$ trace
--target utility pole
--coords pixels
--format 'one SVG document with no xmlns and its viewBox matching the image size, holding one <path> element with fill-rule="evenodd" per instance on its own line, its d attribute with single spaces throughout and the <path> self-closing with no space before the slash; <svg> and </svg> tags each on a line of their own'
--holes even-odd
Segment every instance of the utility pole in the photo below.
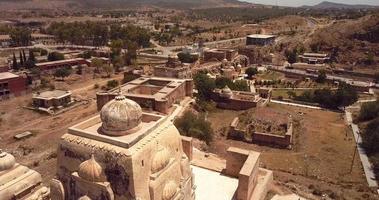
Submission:
<svg viewBox="0 0 379 200">
<path fill-rule="evenodd" d="M 350 173 L 352 173 L 354 162 L 357 150 L 358 150 L 358 142 L 360 138 L 360 134 L 358 133 L 357 132 L 358 135 L 356 143 L 354 150 L 352 162 L 351 161 Z"/>
</svg>

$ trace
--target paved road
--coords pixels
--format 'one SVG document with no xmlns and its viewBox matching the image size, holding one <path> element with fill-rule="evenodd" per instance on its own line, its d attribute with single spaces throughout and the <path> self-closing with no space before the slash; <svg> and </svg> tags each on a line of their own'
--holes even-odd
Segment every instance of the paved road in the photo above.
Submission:
<svg viewBox="0 0 379 200">
<path fill-rule="evenodd" d="M 371 82 L 358 81 L 348 78 L 346 78 L 338 76 L 331 75 L 327 75 L 327 79 L 329 80 L 340 81 L 347 83 L 354 86 L 365 87 L 371 87 L 375 86 L 375 87 L 379 88 L 379 84 L 375 84 Z M 268 68 L 270 69 L 281 72 L 287 72 L 295 74 L 303 75 L 304 76 L 316 78 L 319 75 L 311 73 L 307 73 L 305 70 L 291 69 L 287 69 L 283 66 L 272 66 Z"/>
<path fill-rule="evenodd" d="M 362 139 L 360 136 L 360 132 L 359 127 L 355 124 L 353 122 L 351 111 L 345 110 L 347 125 L 351 126 L 356 143 L 358 152 L 361 160 L 364 171 L 369 187 L 378 187 L 378 184 L 375 178 L 375 174 L 367 155 L 362 146 Z"/>
</svg>

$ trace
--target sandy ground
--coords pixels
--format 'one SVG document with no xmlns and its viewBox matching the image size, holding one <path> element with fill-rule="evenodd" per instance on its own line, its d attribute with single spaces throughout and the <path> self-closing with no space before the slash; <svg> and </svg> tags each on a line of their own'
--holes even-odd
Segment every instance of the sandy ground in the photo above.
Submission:
<svg viewBox="0 0 379 200">
<path fill-rule="evenodd" d="M 370 190 L 363 175 L 363 170 L 358 157 L 355 158 L 351 173 L 350 168 L 353 158 L 353 154 L 355 147 L 350 129 L 346 126 L 342 113 L 291 107 L 283 105 L 269 104 L 270 107 L 292 114 L 295 126 L 294 141 L 294 146 L 292 150 L 283 149 L 279 149 L 236 141 L 226 139 L 226 132 L 231 121 L 242 112 L 233 111 L 217 110 L 209 114 L 207 119 L 211 121 L 216 134 L 215 138 L 209 149 L 210 152 L 218 155 L 222 158 L 225 158 L 227 148 L 231 146 L 243 148 L 258 151 L 262 153 L 261 160 L 261 166 L 274 171 L 274 178 L 277 182 L 277 186 L 285 186 L 292 191 L 311 199 L 319 199 L 320 196 L 311 195 L 312 192 L 326 194 L 333 196 L 337 199 L 378 199 L 379 197 L 374 195 L 374 191 Z"/>
<path fill-rule="evenodd" d="M 71 126 L 79 122 L 89 118 L 97 114 L 96 101 L 96 91 L 93 84 L 105 85 L 108 80 L 113 79 L 121 79 L 122 75 L 115 75 L 109 79 L 92 79 L 91 76 L 84 76 L 80 78 L 74 76 L 63 82 L 56 82 L 56 87 L 62 88 L 66 87 L 70 88 L 73 93 L 73 97 L 86 100 L 86 104 L 76 107 L 58 115 L 52 116 L 26 109 L 22 107 L 30 104 L 32 94 L 28 94 L 23 96 L 17 97 L 10 100 L 0 102 L 0 147 L 6 151 L 12 153 L 20 163 L 36 170 L 42 174 L 44 181 L 50 180 L 55 175 L 56 157 L 56 150 L 59 139 L 67 130 Z M 18 141 L 12 137 L 15 135 L 26 131 L 31 131 L 34 135 L 33 137 Z"/>
</svg>

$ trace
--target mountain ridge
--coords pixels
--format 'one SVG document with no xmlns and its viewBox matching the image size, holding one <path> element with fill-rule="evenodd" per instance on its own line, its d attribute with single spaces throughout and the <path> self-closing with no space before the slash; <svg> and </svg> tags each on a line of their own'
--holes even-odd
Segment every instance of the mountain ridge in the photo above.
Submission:
<svg viewBox="0 0 379 200">
<path fill-rule="evenodd" d="M 379 8 L 379 6 L 368 5 L 364 4 L 347 4 L 339 3 L 328 1 L 323 1 L 318 4 L 313 6 L 301 6 L 304 8 L 321 9 L 366 9 L 375 8 Z"/>
</svg>

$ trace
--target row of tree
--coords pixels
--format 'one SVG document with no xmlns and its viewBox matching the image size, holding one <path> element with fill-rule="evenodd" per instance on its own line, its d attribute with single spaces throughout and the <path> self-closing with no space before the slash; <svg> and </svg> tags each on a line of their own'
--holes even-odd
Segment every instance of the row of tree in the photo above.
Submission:
<svg viewBox="0 0 379 200">
<path fill-rule="evenodd" d="M 46 29 L 46 33 L 56 36 L 57 40 L 64 43 L 67 42 L 74 44 L 80 45 L 84 45 L 103 46 L 107 45 L 109 41 L 116 40 L 120 40 L 124 41 L 124 47 L 129 43 L 133 42 L 139 47 L 145 47 L 149 46 L 150 42 L 150 34 L 148 30 L 132 25 L 122 26 L 119 24 L 111 24 L 111 25 L 101 22 L 92 22 L 89 21 L 85 22 L 75 22 L 71 23 L 57 22 L 53 23 Z"/>
<path fill-rule="evenodd" d="M 340 83 L 339 88 L 336 90 L 328 89 L 330 88 L 317 89 L 314 91 L 308 90 L 299 95 L 295 95 L 297 94 L 289 90 L 288 95 L 293 99 L 299 101 L 301 101 L 313 103 L 318 103 L 320 106 L 331 109 L 337 109 L 341 107 L 345 107 L 350 105 L 357 101 L 358 99 L 358 94 L 356 90 L 350 85 L 345 83 Z"/>
<path fill-rule="evenodd" d="M 28 58 L 27 58 L 24 50 L 23 50 L 19 52 L 19 58 L 16 57 L 15 53 L 13 53 L 13 58 L 12 69 L 16 71 L 20 70 L 22 68 L 30 69 L 34 67 L 36 62 L 36 60 L 34 54 L 32 50 L 29 50 L 29 54 Z"/>
</svg>

